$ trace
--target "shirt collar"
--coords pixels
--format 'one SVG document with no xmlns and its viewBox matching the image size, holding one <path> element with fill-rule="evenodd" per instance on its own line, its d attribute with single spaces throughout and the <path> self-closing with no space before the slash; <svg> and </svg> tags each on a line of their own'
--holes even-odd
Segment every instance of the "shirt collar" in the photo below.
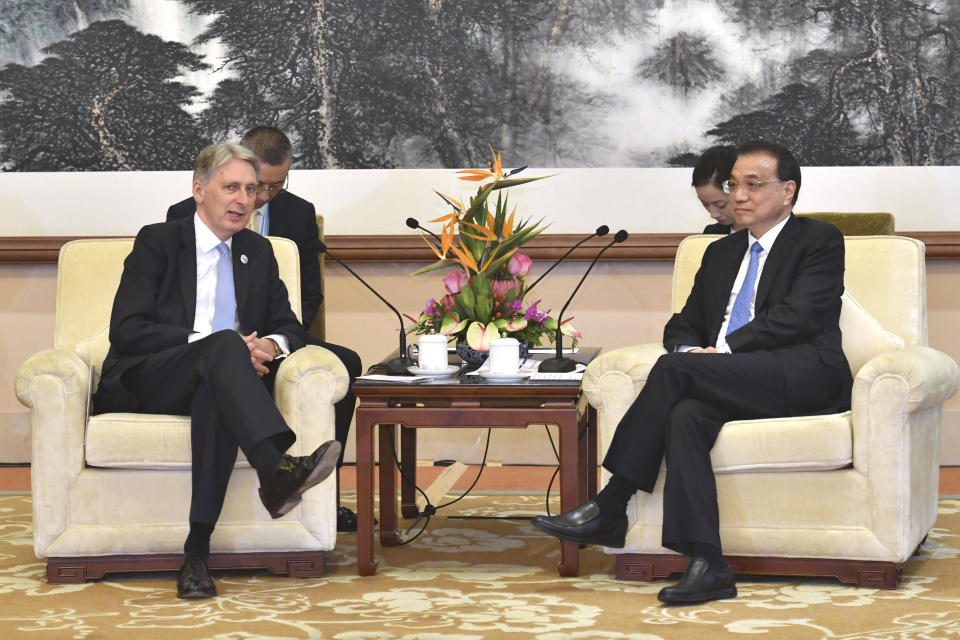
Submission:
<svg viewBox="0 0 960 640">
<path fill-rule="evenodd" d="M 755 242 L 759 242 L 764 251 L 768 254 L 778 236 L 783 229 L 786 223 L 793 214 L 789 214 L 786 217 L 769 230 L 759 239 L 754 238 L 752 233 L 748 232 L 748 252 Z"/>
<path fill-rule="evenodd" d="M 222 242 L 206 225 L 196 212 L 194 218 L 195 233 L 197 246 L 202 254 L 211 250 Z M 232 236 L 225 241 L 229 249 L 232 248 Z"/>
</svg>

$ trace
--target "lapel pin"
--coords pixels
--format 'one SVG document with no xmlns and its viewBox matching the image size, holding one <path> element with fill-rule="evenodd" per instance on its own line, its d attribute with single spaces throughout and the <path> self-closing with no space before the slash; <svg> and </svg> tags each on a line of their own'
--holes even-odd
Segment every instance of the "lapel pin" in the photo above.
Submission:
<svg viewBox="0 0 960 640">
<path fill-rule="evenodd" d="M 242 264 L 246 264 L 248 263 L 248 259 L 246 255 L 241 253 L 240 260 Z"/>
</svg>

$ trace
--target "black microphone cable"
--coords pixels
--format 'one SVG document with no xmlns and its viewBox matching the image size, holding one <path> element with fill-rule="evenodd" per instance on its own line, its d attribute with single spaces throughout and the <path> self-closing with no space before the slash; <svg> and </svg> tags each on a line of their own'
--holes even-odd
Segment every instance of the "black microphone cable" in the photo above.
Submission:
<svg viewBox="0 0 960 640">
<path fill-rule="evenodd" d="M 418 519 L 410 528 L 415 527 L 420 520 L 425 518 L 423 525 L 419 531 L 410 538 L 396 543 L 400 545 L 409 544 L 422 535 L 428 526 L 431 518 L 438 510 L 449 506 L 461 500 L 471 492 L 478 482 L 486 466 L 491 437 L 492 429 L 488 427 L 485 447 L 480 466 L 472 483 L 460 496 L 448 502 L 436 506 L 431 503 L 429 497 L 405 471 L 398 457 L 393 432 L 388 432 L 391 445 L 391 450 L 395 465 L 403 479 L 415 488 L 425 500 L 426 504 L 423 511 L 418 514 Z"/>
</svg>

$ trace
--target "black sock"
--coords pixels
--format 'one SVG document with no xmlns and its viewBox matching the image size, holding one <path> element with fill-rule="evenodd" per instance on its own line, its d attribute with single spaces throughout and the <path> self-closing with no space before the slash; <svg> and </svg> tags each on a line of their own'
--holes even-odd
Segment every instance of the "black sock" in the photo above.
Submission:
<svg viewBox="0 0 960 640">
<path fill-rule="evenodd" d="M 694 543 L 694 557 L 701 557 L 707 561 L 711 570 L 722 569 L 729 566 L 723 557 L 721 548 L 711 544 L 705 543 Z"/>
<path fill-rule="evenodd" d="M 625 514 L 627 503 L 639 488 L 623 476 L 613 475 L 608 483 L 597 495 L 593 500 L 598 504 L 602 516 L 618 518 Z"/>
<path fill-rule="evenodd" d="M 191 522 L 188 536 L 184 545 L 184 553 L 196 555 L 206 560 L 209 556 L 210 550 L 210 540 L 214 527 L 206 524 Z"/>
<path fill-rule="evenodd" d="M 248 460 L 255 469 L 262 485 L 266 479 L 269 479 L 281 460 L 282 454 L 268 437 L 255 446 L 248 456 Z"/>
</svg>

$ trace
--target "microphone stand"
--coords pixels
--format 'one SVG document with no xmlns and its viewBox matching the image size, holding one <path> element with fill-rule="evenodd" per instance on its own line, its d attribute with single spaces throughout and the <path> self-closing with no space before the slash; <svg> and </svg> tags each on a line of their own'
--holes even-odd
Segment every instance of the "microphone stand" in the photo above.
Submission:
<svg viewBox="0 0 960 640">
<path fill-rule="evenodd" d="M 601 237 L 605 235 L 610 231 L 608 225 L 600 225 L 595 232 L 578 242 L 572 247 L 562 256 L 535 281 L 530 286 L 525 289 L 520 297 L 521 299 L 548 274 L 574 251 L 578 247 L 589 240 L 595 237 Z"/>
<path fill-rule="evenodd" d="M 562 357 L 562 336 L 561 323 L 563 315 L 582 284 L 602 254 L 614 244 L 623 242 L 629 235 L 625 230 L 619 230 L 613 240 L 600 250 L 593 260 L 559 313 L 557 317 L 558 324 L 555 337 L 556 350 L 554 358 L 547 359 L 541 362 L 538 368 L 539 372 L 559 372 L 563 373 L 575 371 L 576 362 L 570 358 Z"/>
<path fill-rule="evenodd" d="M 374 289 L 346 264 L 330 252 L 324 243 L 320 242 L 320 252 L 332 258 L 359 281 L 396 314 L 400 324 L 399 345 L 399 357 L 375 365 L 370 369 L 381 368 L 386 371 L 387 375 L 409 375 L 408 367 L 412 366 L 414 362 L 407 357 L 406 336 L 401 315 L 398 310 Z"/>
</svg>

